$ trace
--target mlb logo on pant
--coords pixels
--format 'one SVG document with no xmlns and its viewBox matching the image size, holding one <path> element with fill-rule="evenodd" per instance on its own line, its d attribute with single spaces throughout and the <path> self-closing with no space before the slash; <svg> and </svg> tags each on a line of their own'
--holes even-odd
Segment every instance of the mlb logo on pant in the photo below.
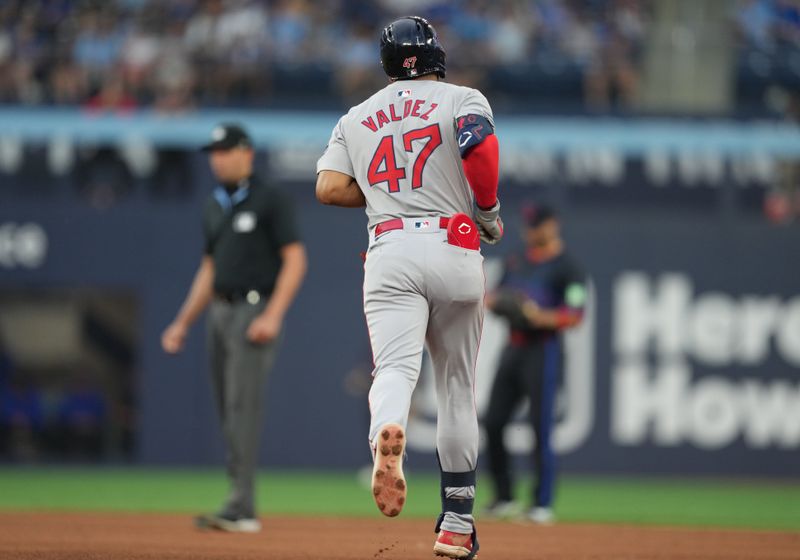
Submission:
<svg viewBox="0 0 800 560">
<path fill-rule="evenodd" d="M 430 226 L 430 221 L 426 220 L 422 221 L 416 221 L 414 224 L 415 229 L 428 229 Z"/>
</svg>

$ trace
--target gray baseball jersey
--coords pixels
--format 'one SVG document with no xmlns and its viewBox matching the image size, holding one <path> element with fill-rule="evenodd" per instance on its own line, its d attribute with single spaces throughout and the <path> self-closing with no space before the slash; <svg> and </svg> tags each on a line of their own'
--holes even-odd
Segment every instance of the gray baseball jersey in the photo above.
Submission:
<svg viewBox="0 0 800 560">
<path fill-rule="evenodd" d="M 463 172 L 457 135 L 457 119 L 474 113 L 492 122 L 491 110 L 485 97 L 476 90 L 431 80 L 411 80 L 392 83 L 349 111 L 338 123 L 316 169 L 342 172 L 356 179 L 366 198 L 370 232 L 370 246 L 365 264 L 364 307 L 375 365 L 369 398 L 371 414 L 370 441 L 374 442 L 380 427 L 391 422 L 407 427 L 412 393 L 419 377 L 423 349 L 426 343 L 435 369 L 438 407 L 437 449 L 444 472 L 461 473 L 475 471 L 478 452 L 478 424 L 474 398 L 475 368 L 483 316 L 484 281 L 481 252 L 449 244 L 440 220 L 419 219 L 432 216 L 449 217 L 457 213 L 473 214 L 473 194 Z M 441 524 L 442 529 L 459 533 L 470 533 L 475 521 L 470 513 L 447 512 Z M 448 498 L 474 499 L 475 486 L 444 488 Z M 378 223 L 402 217 L 403 226 L 375 237 L 374 228 Z"/>
<path fill-rule="evenodd" d="M 486 98 L 476 90 L 443 82 L 427 80 L 405 80 L 392 83 L 352 109 L 340 119 L 334 130 L 326 150 L 318 162 L 316 171 L 329 170 L 341 172 L 355 178 L 365 195 L 370 228 L 387 219 L 436 215 L 450 216 L 457 213 L 473 214 L 473 195 L 463 172 L 456 133 L 457 118 L 471 114 L 483 116 L 493 124 L 492 112 Z"/>
</svg>

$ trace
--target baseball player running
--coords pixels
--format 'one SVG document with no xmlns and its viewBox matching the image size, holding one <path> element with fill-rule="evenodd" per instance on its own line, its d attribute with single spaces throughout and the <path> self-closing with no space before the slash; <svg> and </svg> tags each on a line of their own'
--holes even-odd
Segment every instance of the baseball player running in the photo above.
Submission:
<svg viewBox="0 0 800 560">
<path fill-rule="evenodd" d="M 445 83 L 445 52 L 433 27 L 421 17 L 404 17 L 389 24 L 382 32 L 380 49 L 382 65 L 392 82 L 343 116 L 335 127 L 326 150 L 318 162 L 317 197 L 323 204 L 366 208 L 370 240 L 365 263 L 364 305 L 375 365 L 369 398 L 371 414 L 369 439 L 374 455 L 372 490 L 376 505 L 385 516 L 398 516 L 406 500 L 406 485 L 402 468 L 410 401 L 419 376 L 423 346 L 427 344 L 435 370 L 438 405 L 437 450 L 441 472 L 441 513 L 436 524 L 435 554 L 451 558 L 474 558 L 478 550 L 473 513 L 478 442 L 478 423 L 474 397 L 475 367 L 483 319 L 484 280 L 479 240 L 494 244 L 504 235 L 497 196 L 498 148 L 491 110 L 485 97 L 476 90 Z"/>
</svg>

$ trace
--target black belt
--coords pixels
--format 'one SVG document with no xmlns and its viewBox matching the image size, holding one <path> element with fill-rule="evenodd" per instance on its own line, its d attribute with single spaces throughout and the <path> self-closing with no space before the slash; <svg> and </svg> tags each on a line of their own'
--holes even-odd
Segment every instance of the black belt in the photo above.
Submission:
<svg viewBox="0 0 800 560">
<path fill-rule="evenodd" d="M 236 303 L 242 301 L 246 301 L 251 304 L 256 304 L 265 299 L 267 293 L 254 289 L 249 290 L 241 290 L 233 291 L 215 292 L 214 297 L 219 300 L 229 303 Z"/>
</svg>

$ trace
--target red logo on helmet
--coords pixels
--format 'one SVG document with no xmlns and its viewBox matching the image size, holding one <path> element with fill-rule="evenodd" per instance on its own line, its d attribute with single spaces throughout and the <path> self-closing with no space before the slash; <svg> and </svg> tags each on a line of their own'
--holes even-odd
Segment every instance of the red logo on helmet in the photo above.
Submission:
<svg viewBox="0 0 800 560">
<path fill-rule="evenodd" d="M 409 57 L 405 59 L 402 66 L 405 68 L 414 68 L 416 64 L 417 58 L 416 56 L 412 56 L 414 57 Z"/>
</svg>

